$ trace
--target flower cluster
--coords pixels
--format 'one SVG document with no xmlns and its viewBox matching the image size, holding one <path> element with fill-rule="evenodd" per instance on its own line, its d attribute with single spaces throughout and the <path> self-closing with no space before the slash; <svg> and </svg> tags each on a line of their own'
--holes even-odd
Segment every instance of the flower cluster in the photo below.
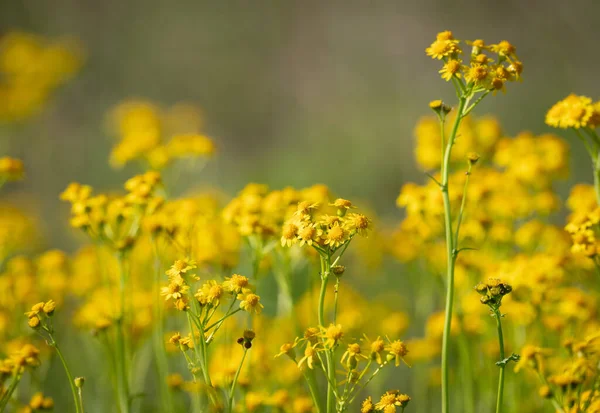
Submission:
<svg viewBox="0 0 600 413">
<path fill-rule="evenodd" d="M 399 390 L 394 391 L 388 391 L 382 395 L 379 401 L 373 404 L 372 398 L 369 397 L 363 401 L 361 408 L 361 413 L 371 413 L 375 412 L 394 413 L 400 408 L 402 413 L 411 400 L 409 396 L 400 392 Z"/>
<path fill-rule="evenodd" d="M 149 172 L 129 179 L 124 186 L 127 191 L 127 195 L 115 197 L 103 194 L 93 196 L 92 187 L 75 183 L 70 184 L 59 197 L 71 204 L 71 225 L 76 228 L 80 228 L 93 239 L 106 240 L 115 248 L 122 249 L 131 247 L 139 234 L 141 221 L 144 215 L 154 212 L 163 202 L 163 197 L 154 196 L 161 186 L 161 178 L 158 172 Z"/>
<path fill-rule="evenodd" d="M 436 40 L 426 49 L 427 55 L 438 60 L 443 60 L 444 64 L 440 72 L 442 79 L 447 81 L 456 80 L 464 78 L 467 87 L 474 91 L 490 91 L 505 90 L 505 83 L 520 79 L 523 67 L 516 54 L 516 47 L 504 40 L 496 44 L 486 45 L 484 41 L 479 39 L 465 42 L 472 47 L 468 61 L 464 62 L 463 52 L 459 40 L 455 39 L 452 32 L 445 31 L 437 34 Z"/>
<path fill-rule="evenodd" d="M 213 155 L 215 151 L 214 142 L 208 137 L 201 133 L 202 121 L 200 110 L 195 106 L 183 103 L 177 104 L 167 110 L 163 110 L 152 102 L 140 100 L 122 102 L 111 113 L 109 117 L 110 130 L 119 139 L 111 152 L 111 162 L 114 166 L 121 167 L 133 161 L 141 161 L 148 167 L 154 169 L 163 169 L 175 160 L 188 158 L 193 159 L 205 159 Z"/>
<path fill-rule="evenodd" d="M 346 212 L 356 207 L 349 201 L 338 197 L 330 206 L 336 209 L 336 215 L 326 214 L 318 215 L 314 213 L 319 205 L 308 201 L 303 201 L 298 203 L 296 211 L 293 216 L 284 223 L 281 235 L 281 246 L 290 246 L 297 243 L 301 246 L 308 245 L 320 252 L 326 251 L 333 252 L 351 240 L 356 234 L 365 236 L 371 225 L 371 220 L 363 214 L 351 212 Z"/>
<path fill-rule="evenodd" d="M 223 209 L 223 216 L 226 221 L 235 225 L 241 235 L 247 237 L 258 237 L 263 241 L 271 240 L 280 233 L 283 222 L 294 214 L 298 202 L 304 200 L 310 205 L 323 203 L 329 196 L 329 189 L 321 184 L 299 190 L 289 187 L 279 190 L 269 190 L 268 186 L 260 184 L 250 183 Z"/>
<path fill-rule="evenodd" d="M 541 380 L 539 395 L 543 398 L 551 401 L 556 408 L 570 412 L 600 412 L 600 394 L 597 388 L 597 380 L 599 374 L 600 350 L 600 335 L 596 332 L 589 335 L 584 340 L 578 340 L 570 338 L 564 340 L 562 351 L 554 351 L 527 344 L 522 350 L 521 359 L 515 367 L 515 372 L 524 369 L 530 369 L 537 373 Z"/>
<path fill-rule="evenodd" d="M 480 299 L 481 303 L 489 306 L 492 308 L 497 308 L 501 306 L 502 300 L 503 297 L 508 294 L 512 291 L 512 286 L 498 279 L 490 278 L 484 283 L 480 283 L 475 286 L 475 291 L 481 295 Z"/>
<path fill-rule="evenodd" d="M 564 99 L 558 102 L 550 108 L 546 115 L 545 121 L 548 125 L 556 128 L 567 129 L 571 128 L 575 129 L 590 128 L 596 128 L 600 123 L 600 102 L 592 102 L 591 98 L 574 94 L 571 94 Z"/>
<path fill-rule="evenodd" d="M 73 76 L 80 69 L 82 62 L 82 54 L 80 46 L 72 39 L 47 39 L 34 34 L 18 31 L 5 33 L 0 39 L 0 122 L 13 122 L 22 121 L 37 113 L 56 90 Z"/>
</svg>

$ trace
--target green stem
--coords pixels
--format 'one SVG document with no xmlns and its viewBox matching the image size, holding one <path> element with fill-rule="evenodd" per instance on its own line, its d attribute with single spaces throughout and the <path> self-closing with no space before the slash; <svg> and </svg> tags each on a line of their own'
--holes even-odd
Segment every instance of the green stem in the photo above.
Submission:
<svg viewBox="0 0 600 413">
<path fill-rule="evenodd" d="M 367 380 L 366 382 L 358 386 L 358 387 L 354 393 L 354 395 L 350 400 L 348 404 L 352 404 L 355 399 L 358 395 L 360 391 L 366 387 L 382 369 L 384 367 L 389 363 L 387 361 L 380 365 L 378 367 Z M 354 389 L 350 391 L 352 392 L 351 393 L 355 390 Z"/>
<path fill-rule="evenodd" d="M 324 305 L 329 274 L 329 270 L 325 270 L 326 267 L 324 263 L 325 258 L 321 257 L 321 286 L 319 298 L 318 311 L 318 319 L 319 325 L 323 328 L 325 328 L 324 311 Z"/>
<path fill-rule="evenodd" d="M 81 413 L 84 413 L 84 406 L 83 402 L 82 387 L 78 388 L 78 398 L 81 411 Z"/>
<path fill-rule="evenodd" d="M 55 350 L 62 364 L 68 379 L 72 393 L 74 403 L 75 407 L 77 413 L 84 413 L 80 405 L 78 393 L 76 389 L 73 377 L 69 369 L 65 359 L 58 345 L 54 339 L 52 335 L 50 335 L 50 344 Z"/>
<path fill-rule="evenodd" d="M 337 317 L 338 303 L 339 288 L 340 282 L 340 278 L 336 276 L 336 279 L 334 289 L 334 299 L 333 320 L 333 324 L 336 324 Z"/>
<path fill-rule="evenodd" d="M 598 148 L 598 136 L 593 130 L 593 134 L 590 132 L 588 132 L 594 144 L 594 146 L 591 145 L 579 129 L 574 129 L 577 135 L 584 145 L 592 161 L 594 184 L 595 191 L 598 204 L 600 205 L 600 158 Z"/>
<path fill-rule="evenodd" d="M 497 398 L 496 405 L 496 413 L 501 413 L 502 409 L 502 403 L 504 391 L 505 364 L 500 364 L 500 370 L 499 377 Z M 502 316 L 499 309 L 497 308 L 493 310 L 497 325 L 497 329 L 499 345 L 500 355 L 500 359 L 503 360 L 505 359 L 504 343 L 501 321 Z"/>
<path fill-rule="evenodd" d="M 467 108 L 461 116 L 462 117 L 464 117 L 468 115 L 475 107 L 479 103 L 490 93 L 489 89 L 488 91 L 484 92 L 474 103 Z"/>
<path fill-rule="evenodd" d="M 208 331 L 219 324 L 224 322 L 226 318 L 242 310 L 239 308 L 235 310 L 230 313 L 229 311 L 235 302 L 235 298 L 230 307 L 230 308 L 226 314 L 226 315 L 222 317 L 217 321 L 213 323 L 204 329 L 206 331 Z"/>
<path fill-rule="evenodd" d="M 459 234 L 462 221 L 464 213 L 465 205 L 466 205 L 467 191 L 468 186 L 472 168 L 472 164 L 473 163 L 469 162 L 468 170 L 467 171 L 465 181 L 459 213 L 457 220 L 457 224 L 454 239 L 454 241 L 457 248 L 459 244 Z"/>
<path fill-rule="evenodd" d="M 441 379 L 442 383 L 442 413 L 449 413 L 449 369 L 448 364 L 449 338 L 451 330 L 451 324 L 453 308 L 454 292 L 454 268 L 456 260 L 455 243 L 452 231 L 452 220 L 450 200 L 448 189 L 449 175 L 451 154 L 466 102 L 466 98 L 462 97 L 459 100 L 459 105 L 451 134 L 449 137 L 442 165 L 442 189 L 445 217 L 445 226 L 447 257 L 447 274 L 445 318 L 442 345 L 442 359 L 441 363 L 442 375 Z"/>
<path fill-rule="evenodd" d="M 323 406 L 322 399 L 319 397 L 320 395 L 318 387 L 314 373 L 314 370 L 310 369 L 303 370 L 303 374 L 307 382 L 312 399 L 317 411 L 316 413 L 323 413 L 325 410 Z"/>
<path fill-rule="evenodd" d="M 10 386 L 0 401 L 0 412 L 4 412 L 6 407 L 12 396 L 21 379 L 22 375 L 23 374 L 19 374 L 15 373 L 11 382 Z"/>
<path fill-rule="evenodd" d="M 463 375 L 462 373 L 463 380 L 464 398 L 465 402 L 463 407 L 465 413 L 475 413 L 472 368 L 472 362 L 471 364 L 472 355 L 470 352 L 468 339 L 462 331 L 458 340 L 461 362 L 463 369 Z"/>
<path fill-rule="evenodd" d="M 324 312 L 325 300 L 327 285 L 330 273 L 330 254 L 324 255 L 326 256 L 321 255 L 321 287 L 319 299 L 318 315 L 319 319 L 319 325 L 323 328 L 325 328 Z M 332 353 L 334 349 L 326 349 L 325 353 L 326 357 L 327 367 L 326 375 L 328 379 L 327 404 L 327 413 L 333 413 L 335 410 L 335 366 Z"/>
<path fill-rule="evenodd" d="M 116 351 L 117 379 L 119 390 L 118 398 L 119 400 L 119 408 L 121 413 L 130 413 L 130 407 L 129 380 L 128 378 L 126 349 L 125 338 L 126 296 L 126 288 L 128 276 L 125 266 L 124 257 L 122 252 L 117 252 L 117 258 L 119 269 L 119 293 L 120 299 L 119 306 L 119 315 L 116 321 Z"/>
<path fill-rule="evenodd" d="M 153 238 L 154 264 L 155 275 L 154 286 L 154 320 L 155 327 L 153 331 L 153 343 L 156 367 L 161 395 L 162 406 L 165 411 L 173 410 L 173 401 L 171 392 L 165 379 L 168 373 L 168 361 L 166 351 L 164 344 L 164 328 L 163 301 L 160 295 L 161 265 L 160 254 L 159 256 L 157 241 Z"/>
<path fill-rule="evenodd" d="M 237 370 L 234 377 L 229 394 L 228 401 L 228 407 L 227 411 L 231 413 L 232 411 L 233 413 L 233 402 L 235 390 L 240 373 L 243 366 L 244 361 L 248 350 L 245 346 L 244 349 L 243 355 Z"/>
</svg>

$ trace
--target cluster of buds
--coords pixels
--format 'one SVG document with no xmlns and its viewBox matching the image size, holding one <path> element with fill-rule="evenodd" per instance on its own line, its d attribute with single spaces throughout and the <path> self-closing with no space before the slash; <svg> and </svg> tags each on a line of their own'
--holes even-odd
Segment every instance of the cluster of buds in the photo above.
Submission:
<svg viewBox="0 0 600 413">
<path fill-rule="evenodd" d="M 475 290 L 481 295 L 480 299 L 481 303 L 497 309 L 501 306 L 501 302 L 503 297 L 511 292 L 512 288 L 509 284 L 505 283 L 498 279 L 490 278 L 487 282 L 483 283 L 479 283 L 475 286 Z"/>
<path fill-rule="evenodd" d="M 46 325 L 48 320 L 54 313 L 56 307 L 56 303 L 52 300 L 50 300 L 46 302 L 40 302 L 34 305 L 31 309 L 31 311 L 25 313 L 28 318 L 28 325 L 34 329 L 44 328 L 46 329 L 51 327 Z"/>
<path fill-rule="evenodd" d="M 242 337 L 241 337 L 237 339 L 237 343 L 241 345 L 244 349 L 250 349 L 252 346 L 252 341 L 254 340 L 255 336 L 255 332 L 252 330 L 244 330 L 243 333 Z"/>
</svg>

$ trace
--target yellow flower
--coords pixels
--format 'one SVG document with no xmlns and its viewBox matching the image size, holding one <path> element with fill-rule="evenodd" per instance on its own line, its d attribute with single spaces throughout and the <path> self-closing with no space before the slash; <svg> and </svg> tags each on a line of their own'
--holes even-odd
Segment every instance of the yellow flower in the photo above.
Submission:
<svg viewBox="0 0 600 413">
<path fill-rule="evenodd" d="M 449 81 L 455 76 L 460 78 L 462 76 L 460 72 L 461 68 L 461 60 L 455 59 L 450 59 L 445 63 L 443 67 L 439 72 L 442 76 L 441 76 L 443 80 Z"/>
<path fill-rule="evenodd" d="M 196 262 L 193 260 L 185 258 L 187 259 L 176 260 L 174 263 L 166 273 L 170 277 L 176 277 L 186 273 L 188 271 L 196 268 Z"/>
<path fill-rule="evenodd" d="M 314 346 L 309 342 L 307 342 L 303 357 L 298 361 L 298 368 L 302 369 L 302 366 L 306 363 L 309 369 L 313 369 L 316 362 L 318 362 L 318 349 L 316 343 Z"/>
<path fill-rule="evenodd" d="M 362 214 L 355 213 L 347 214 L 344 224 L 345 228 L 350 232 L 357 233 L 362 236 L 366 235 L 368 230 L 370 229 L 371 221 L 369 218 Z"/>
<path fill-rule="evenodd" d="M 244 276 L 238 274 L 234 274 L 230 277 L 226 277 L 222 285 L 224 290 L 231 293 L 237 294 L 241 293 L 245 289 L 253 289 L 253 287 L 250 283 L 248 278 Z"/>
<path fill-rule="evenodd" d="M 290 247 L 294 243 L 297 241 L 297 237 L 299 229 L 295 222 L 288 222 L 284 224 L 282 229 L 281 244 L 282 246 L 286 246 Z"/>
<path fill-rule="evenodd" d="M 316 224 L 312 223 L 303 223 L 303 226 L 299 229 L 298 233 L 298 237 L 300 246 L 306 245 L 312 246 L 317 239 L 318 231 L 316 227 Z"/>
<path fill-rule="evenodd" d="M 427 55 L 435 59 L 441 60 L 442 58 L 457 54 L 462 53 L 458 45 L 459 42 L 455 39 L 450 31 L 446 31 L 444 32 L 440 32 L 436 37 L 436 39 L 426 50 Z"/>
<path fill-rule="evenodd" d="M 326 231 L 324 244 L 329 246 L 332 249 L 336 249 L 346 242 L 348 238 L 348 232 L 340 224 L 336 222 Z"/>
<path fill-rule="evenodd" d="M 295 360 L 295 349 L 294 349 L 298 342 L 296 339 L 293 343 L 284 343 L 280 348 L 280 352 L 275 355 L 275 357 L 279 357 L 285 354 L 293 360 Z"/>
<path fill-rule="evenodd" d="M 376 340 L 370 341 L 366 335 L 363 336 L 367 342 L 370 349 L 370 355 L 371 359 L 375 360 L 379 365 L 383 364 L 382 355 L 385 350 L 385 342 L 378 336 Z"/>
<path fill-rule="evenodd" d="M 516 47 L 512 45 L 512 44 L 505 40 L 504 40 L 496 44 L 490 45 L 489 47 L 492 52 L 496 53 L 501 56 L 510 57 L 515 57 Z"/>
<path fill-rule="evenodd" d="M 208 305 L 216 307 L 220 304 L 220 299 L 224 292 L 224 288 L 221 284 L 214 280 L 210 280 L 205 282 L 195 295 L 195 297 L 201 305 Z"/>
<path fill-rule="evenodd" d="M 372 401 L 372 399 L 370 396 L 362 402 L 360 413 L 370 413 L 374 412 L 375 407 Z"/>
<path fill-rule="evenodd" d="M 368 358 L 364 355 L 362 353 L 361 347 L 359 343 L 352 343 L 348 345 L 347 349 L 342 356 L 341 361 L 343 364 L 346 359 L 348 359 L 348 365 L 351 366 L 354 364 L 354 368 L 359 358 L 366 359 Z"/>
<path fill-rule="evenodd" d="M 397 395 L 392 392 L 387 392 L 381 396 L 380 401 L 376 403 L 375 408 L 376 410 L 380 410 L 384 413 L 395 413 L 397 409 L 395 408 L 401 404 L 397 400 Z"/>
<path fill-rule="evenodd" d="M 404 356 L 408 354 L 409 351 L 404 342 L 400 340 L 396 340 L 394 341 L 390 341 L 387 347 L 386 346 L 386 351 L 388 351 L 390 356 L 392 356 L 395 361 L 395 365 L 396 367 L 400 365 L 400 361 L 404 362 L 408 366 L 410 367 L 406 361 L 405 362 Z"/>
<path fill-rule="evenodd" d="M 341 324 L 333 325 L 335 324 L 330 324 L 329 328 L 324 329 L 324 333 L 323 335 L 326 340 L 325 342 L 325 346 L 331 348 L 337 345 L 339 341 L 343 338 L 344 334 Z"/>
<path fill-rule="evenodd" d="M 312 202 L 308 201 L 302 201 L 297 204 L 297 209 L 294 213 L 294 215 L 299 216 L 310 215 L 310 213 L 314 210 L 318 208 L 319 204 L 317 203 Z"/>
<path fill-rule="evenodd" d="M 52 315 L 56 307 L 56 303 L 52 300 L 50 300 L 44 304 L 43 309 L 42 309 L 44 313 L 48 315 Z"/>
<path fill-rule="evenodd" d="M 252 292 L 251 290 L 245 289 L 241 293 L 237 295 L 237 299 L 240 300 L 240 307 L 241 309 L 250 313 L 260 314 L 264 306 L 260 302 L 260 297 Z"/>
<path fill-rule="evenodd" d="M 165 296 L 165 300 L 171 300 L 169 299 L 177 300 L 181 299 L 185 293 L 186 294 L 190 287 L 181 280 L 174 280 L 169 283 L 167 287 L 161 287 L 161 295 Z"/>
<path fill-rule="evenodd" d="M 468 69 L 467 73 L 465 74 L 465 78 L 467 82 L 472 83 L 476 86 L 481 86 L 485 84 L 489 79 L 489 69 L 487 66 L 475 63 L 471 65 Z"/>
<path fill-rule="evenodd" d="M 31 310 L 31 311 L 24 313 L 30 318 L 32 318 L 36 316 L 41 312 L 42 312 L 45 305 L 45 303 L 44 302 L 40 302 L 31 307 L 33 308 Z"/>
</svg>

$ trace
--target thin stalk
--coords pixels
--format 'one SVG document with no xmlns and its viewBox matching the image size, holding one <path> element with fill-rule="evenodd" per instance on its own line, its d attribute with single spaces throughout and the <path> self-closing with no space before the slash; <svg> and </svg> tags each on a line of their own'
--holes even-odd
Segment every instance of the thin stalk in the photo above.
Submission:
<svg viewBox="0 0 600 413">
<path fill-rule="evenodd" d="M 334 349 L 326 349 L 325 353 L 327 365 L 326 374 L 328 380 L 327 403 L 327 413 L 333 413 L 335 410 L 335 366 L 332 353 Z M 330 255 L 321 256 L 321 288 L 319 298 L 319 305 L 318 309 L 319 325 L 325 329 L 324 310 L 325 298 L 327 285 L 330 273 Z"/>
<path fill-rule="evenodd" d="M 600 158 L 597 143 L 593 146 L 589 143 L 585 136 L 578 129 L 574 129 L 577 135 L 584 145 L 592 161 L 594 185 L 596 196 L 597 201 L 600 206 Z M 598 138 L 598 137 L 594 130 L 594 134 L 591 137 L 592 141 L 597 142 Z"/>
<path fill-rule="evenodd" d="M 11 382 L 10 386 L 0 401 L 0 412 L 4 412 L 6 407 L 12 396 L 21 379 L 22 375 L 23 374 L 19 374 L 15 373 Z"/>
<path fill-rule="evenodd" d="M 338 303 L 339 288 L 340 282 L 340 278 L 336 276 L 336 280 L 334 290 L 334 301 L 333 324 L 336 324 L 337 317 Z"/>
<path fill-rule="evenodd" d="M 463 407 L 465 413 L 475 413 L 472 368 L 472 362 L 471 364 L 472 355 L 470 352 L 468 339 L 462 331 L 458 340 L 461 363 L 463 367 L 463 382 L 464 398 L 465 402 Z"/>
<path fill-rule="evenodd" d="M 226 315 L 222 317 L 217 321 L 213 323 L 204 329 L 205 331 L 209 331 L 209 330 L 218 325 L 223 323 L 225 320 L 225 319 L 238 312 L 241 311 L 241 308 L 239 308 L 235 310 L 234 311 L 226 313 Z M 235 299 L 232 303 L 233 304 L 235 303 Z"/>
<path fill-rule="evenodd" d="M 118 252 L 117 257 L 119 272 L 119 294 L 120 298 L 119 307 L 119 314 L 116 325 L 116 351 L 117 379 L 119 390 L 118 396 L 119 402 L 119 408 L 121 413 L 130 413 L 130 407 L 129 382 L 128 378 L 125 335 L 126 297 L 126 287 L 128 276 L 125 266 L 124 257 L 122 252 Z"/>
<path fill-rule="evenodd" d="M 355 399 L 358 395 L 360 391 L 366 387 L 382 369 L 384 367 L 389 363 L 387 361 L 382 364 L 378 366 L 378 367 L 367 380 L 366 382 L 360 385 L 358 385 L 358 387 L 354 393 L 354 395 L 350 400 L 348 404 L 352 404 Z M 351 391 L 351 394 L 354 390 L 354 387 Z"/>
<path fill-rule="evenodd" d="M 325 328 L 324 311 L 324 305 L 329 274 L 329 270 L 325 270 L 326 267 L 324 263 L 325 258 L 321 257 L 321 286 L 319 298 L 318 309 L 318 322 L 321 327 Z"/>
<path fill-rule="evenodd" d="M 228 407 L 227 411 L 229 412 L 233 412 L 233 402 L 235 390 L 240 373 L 243 366 L 244 361 L 248 350 L 245 346 L 244 349 L 243 355 L 237 370 L 234 377 L 230 390 L 228 400 Z"/>
<path fill-rule="evenodd" d="M 312 399 L 315 406 L 317 410 L 317 413 L 323 413 L 324 411 L 322 400 L 319 396 L 320 395 L 317 382 L 314 374 L 314 370 L 310 369 L 303 370 L 303 374 L 307 382 Z"/>
<path fill-rule="evenodd" d="M 449 175 L 451 154 L 466 102 L 466 98 L 460 96 L 459 105 L 453 127 L 447 143 L 447 145 L 442 164 L 442 191 L 445 215 L 445 225 L 447 256 L 447 285 L 444 329 L 443 334 L 441 370 L 442 368 L 442 413 L 449 413 L 449 369 L 448 362 L 449 340 L 453 308 L 454 294 L 454 268 L 456 260 L 456 255 L 455 250 L 456 246 L 452 231 L 452 218 L 450 201 L 448 189 Z"/>
<path fill-rule="evenodd" d="M 462 221 L 464 213 L 465 205 L 466 205 L 467 191 L 468 186 L 472 168 L 472 164 L 473 163 L 469 162 L 465 180 L 460 208 L 459 213 L 457 220 L 457 224 L 455 232 L 454 241 L 457 248 L 459 243 L 459 234 Z"/>
<path fill-rule="evenodd" d="M 497 397 L 496 406 L 496 413 L 501 413 L 502 409 L 502 403 L 504 391 L 504 386 L 505 368 L 506 366 L 503 362 L 500 366 L 500 371 L 499 376 Z M 505 359 L 504 343 L 501 321 L 502 316 L 499 309 L 497 308 L 493 310 L 497 325 L 497 329 L 499 345 L 500 355 L 500 359 L 503 360 Z"/>
<path fill-rule="evenodd" d="M 55 350 L 62 364 L 68 379 L 71 390 L 74 403 L 75 407 L 77 413 L 84 413 L 80 405 L 78 393 L 76 389 L 73 377 L 69 369 L 65 359 L 58 345 L 54 339 L 54 337 L 50 334 L 50 344 Z"/>
<path fill-rule="evenodd" d="M 81 413 L 84 413 L 84 409 L 83 398 L 82 389 L 80 386 L 78 389 L 78 396 L 79 404 L 81 409 Z"/>
<path fill-rule="evenodd" d="M 161 262 L 157 244 L 157 240 L 153 239 L 154 263 L 155 276 L 154 285 L 154 303 L 153 307 L 154 313 L 155 327 L 153 331 L 153 343 L 156 367 L 156 371 L 158 375 L 159 386 L 162 397 L 161 398 L 162 406 L 165 411 L 173 410 L 173 401 L 171 392 L 165 379 L 168 372 L 168 362 L 164 342 L 164 328 L 163 301 L 160 294 L 161 266 Z"/>
<path fill-rule="evenodd" d="M 200 362 L 201 370 L 204 370 L 204 366 L 201 360 L 198 344 L 196 340 L 195 333 L 193 326 L 194 324 L 192 320 L 192 316 L 188 310 L 186 313 L 188 319 L 188 323 L 191 337 L 194 348 L 195 359 L 193 363 L 184 351 L 183 353 L 186 358 L 186 360 L 189 364 L 193 366 L 192 373 L 195 383 L 197 380 L 196 373 L 193 371 Z M 198 392 L 193 400 L 194 405 L 200 404 L 200 395 Z"/>
</svg>

